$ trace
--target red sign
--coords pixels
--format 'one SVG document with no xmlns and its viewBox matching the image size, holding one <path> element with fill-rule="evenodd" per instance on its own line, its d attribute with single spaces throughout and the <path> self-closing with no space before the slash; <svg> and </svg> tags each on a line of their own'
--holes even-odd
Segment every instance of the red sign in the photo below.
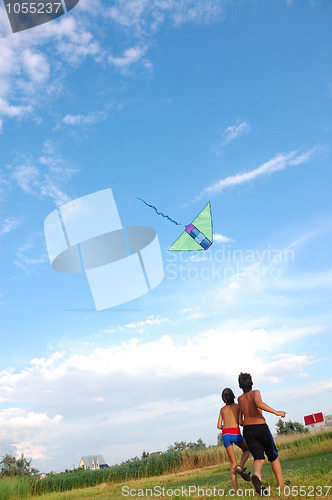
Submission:
<svg viewBox="0 0 332 500">
<path fill-rule="evenodd" d="M 309 425 L 317 423 L 324 422 L 324 420 L 323 413 L 319 412 L 321 413 L 312 414 L 307 416 L 304 416 L 304 419 L 305 425 Z"/>
</svg>

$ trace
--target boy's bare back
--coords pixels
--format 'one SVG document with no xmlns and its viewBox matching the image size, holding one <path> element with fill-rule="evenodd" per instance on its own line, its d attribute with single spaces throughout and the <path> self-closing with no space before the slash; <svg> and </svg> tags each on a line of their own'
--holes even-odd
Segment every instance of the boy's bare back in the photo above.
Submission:
<svg viewBox="0 0 332 500">
<path fill-rule="evenodd" d="M 225 405 L 225 406 L 221 408 L 219 417 L 218 426 L 217 426 L 219 429 L 224 428 L 234 428 L 238 427 L 239 423 L 239 418 L 240 408 L 239 404 L 235 403 L 234 403 L 230 405 Z"/>
<path fill-rule="evenodd" d="M 239 405 L 241 410 L 241 412 L 244 418 L 243 425 L 263 424 L 266 423 L 265 419 L 262 415 L 262 410 L 258 408 L 257 404 L 261 401 L 260 391 L 256 390 L 250 390 L 249 392 L 245 393 L 238 398 Z"/>
</svg>

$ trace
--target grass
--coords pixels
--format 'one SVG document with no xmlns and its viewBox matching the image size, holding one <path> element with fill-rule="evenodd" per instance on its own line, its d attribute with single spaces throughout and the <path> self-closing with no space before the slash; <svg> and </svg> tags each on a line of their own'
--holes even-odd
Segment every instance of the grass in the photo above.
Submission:
<svg viewBox="0 0 332 500">
<path fill-rule="evenodd" d="M 169 490 L 184 489 L 195 486 L 206 490 L 216 488 L 216 491 L 222 487 L 225 493 L 231 489 L 228 467 L 225 463 L 220 466 L 211 466 L 196 470 L 177 473 L 153 478 L 127 481 L 121 484 L 107 483 L 91 488 L 63 493 L 48 494 L 42 497 L 43 500 L 105 500 L 109 499 L 116 500 L 127 498 L 142 498 L 139 490 L 152 489 L 156 486 L 165 487 L 165 494 Z M 290 480 L 293 486 L 306 486 L 306 493 L 311 493 L 310 486 L 314 487 L 331 485 L 329 495 L 323 498 L 332 498 L 332 451 L 311 457 L 304 457 L 282 461 L 283 472 L 285 479 Z M 269 465 L 265 464 L 263 470 L 264 483 L 271 486 L 271 499 L 280 498 L 277 491 L 275 481 Z M 182 500 L 189 498 L 195 499 L 204 497 L 193 494 L 189 496 L 159 496 L 163 498 Z M 125 484 L 139 495 L 126 497 L 122 495 L 122 488 Z M 252 485 L 239 479 L 239 487 L 247 490 L 252 489 Z M 311 496 L 305 495 L 310 498 L 318 498 L 319 494 Z M 291 494 L 290 498 L 295 498 Z"/>
<path fill-rule="evenodd" d="M 223 488 L 226 493 L 231 489 L 228 461 L 223 447 L 212 447 L 205 450 L 160 455 L 141 460 L 135 460 L 100 471 L 77 471 L 50 477 L 44 480 L 18 479 L 0 479 L 0 500 L 15 500 L 42 495 L 42 500 L 102 499 L 123 500 L 122 487 L 126 485 L 133 490 L 153 489 L 157 485 L 173 491 L 181 487 L 198 486 L 205 490 L 209 488 Z M 290 481 L 295 486 L 306 486 L 301 490 L 302 496 L 315 497 L 307 493 L 319 493 L 318 486 L 331 486 L 328 498 L 332 498 L 332 431 L 311 435 L 283 436 L 276 439 L 285 479 Z M 278 498 L 274 476 L 269 465 L 265 463 L 263 471 L 264 482 L 271 487 L 271 498 Z M 252 489 L 252 485 L 239 478 L 239 488 Z M 181 499 L 181 495 L 176 496 L 166 495 L 167 498 Z M 295 487 L 289 499 L 297 496 Z M 248 468 L 251 468 L 252 460 L 248 460 Z M 189 498 L 198 498 L 194 493 Z M 137 497 L 128 494 L 128 499 Z M 317 489 L 309 490 L 310 485 Z M 143 498 L 139 494 L 137 498 Z M 201 495 L 199 498 L 207 498 Z"/>
</svg>

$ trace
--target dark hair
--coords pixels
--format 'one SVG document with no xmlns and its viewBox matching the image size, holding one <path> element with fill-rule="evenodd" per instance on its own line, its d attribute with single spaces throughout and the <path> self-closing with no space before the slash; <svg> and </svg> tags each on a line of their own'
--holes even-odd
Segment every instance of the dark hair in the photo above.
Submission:
<svg viewBox="0 0 332 500">
<path fill-rule="evenodd" d="M 253 383 L 252 380 L 251 375 L 247 373 L 243 373 L 241 372 L 238 378 L 239 387 L 242 389 L 244 393 L 249 392 L 252 388 Z"/>
<path fill-rule="evenodd" d="M 226 405 L 230 405 L 234 403 L 235 397 L 233 391 L 229 388 L 225 388 L 222 393 L 221 396 Z"/>
</svg>

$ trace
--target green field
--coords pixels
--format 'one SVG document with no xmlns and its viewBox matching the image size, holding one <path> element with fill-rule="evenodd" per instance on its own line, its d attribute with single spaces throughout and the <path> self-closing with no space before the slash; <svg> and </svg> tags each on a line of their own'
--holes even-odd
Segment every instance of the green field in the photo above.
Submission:
<svg viewBox="0 0 332 500">
<path fill-rule="evenodd" d="M 196 498 L 219 498 L 213 495 L 213 488 L 226 496 L 231 488 L 228 464 L 223 454 L 218 464 L 201 467 L 199 463 L 206 461 L 211 462 L 215 451 L 215 458 L 220 458 L 220 452 L 224 450 L 220 448 L 210 449 L 189 456 L 178 466 L 179 470 L 169 474 L 153 475 L 146 471 L 146 476 L 139 479 L 113 479 L 109 478 L 92 487 L 88 487 L 61 492 L 55 481 L 60 481 L 61 489 L 74 488 L 74 483 L 70 484 L 64 475 L 54 477 L 54 486 L 58 491 L 38 496 L 44 500 L 101 499 L 149 498 L 155 492 L 154 498 L 171 498 L 175 499 Z M 332 498 L 332 432 L 312 436 L 284 438 L 277 440 L 285 480 L 291 481 L 292 486 L 285 489 L 283 497 Z M 13 500 L 21 498 L 31 498 L 31 486 L 26 480 L 18 481 L 14 479 L 0 479 L 0 499 Z M 263 469 L 263 479 L 266 486 L 271 485 L 271 498 L 280 498 L 270 466 L 267 462 Z M 243 489 L 243 497 L 253 496 L 252 485 L 238 478 L 239 488 Z M 189 468 L 191 460 L 199 466 Z M 195 492 L 194 487 L 201 488 L 200 495 Z M 247 466 L 251 469 L 251 459 Z M 21 492 L 17 489 L 21 486 Z M 126 497 L 122 492 L 127 493 Z"/>
<path fill-rule="evenodd" d="M 224 466 L 213 466 L 197 470 L 164 476 L 127 482 L 120 484 L 104 484 L 91 488 L 64 493 L 55 493 L 42 496 L 43 500 L 76 500 L 81 498 L 87 500 L 97 499 L 103 500 L 110 499 L 118 500 L 126 498 L 144 498 L 139 490 L 152 489 L 157 486 L 165 487 L 165 495 L 157 498 L 176 498 L 180 499 L 191 498 L 210 498 L 206 495 L 198 497 L 194 492 L 190 497 L 185 495 L 175 496 L 167 496 L 167 490 L 173 491 L 182 487 L 187 488 L 197 486 L 202 488 L 209 494 L 208 490 L 215 486 L 217 491 L 221 488 L 226 492 L 231 489 L 228 467 Z M 318 498 L 320 491 L 317 486 L 331 486 L 326 496 L 327 488 L 323 489 L 321 497 L 332 498 L 332 452 L 312 457 L 293 459 L 288 459 L 282 463 L 285 479 L 291 480 L 294 494 L 296 490 L 295 486 L 306 486 L 302 491 L 307 498 Z M 278 491 L 269 465 L 265 464 L 263 471 L 264 482 L 271 485 L 271 498 L 278 498 Z M 124 485 L 137 492 L 136 496 L 122 496 L 122 489 Z M 238 484 L 241 489 L 252 489 L 251 483 L 243 482 L 240 477 Z M 295 498 L 290 493 L 289 498 Z"/>
</svg>

